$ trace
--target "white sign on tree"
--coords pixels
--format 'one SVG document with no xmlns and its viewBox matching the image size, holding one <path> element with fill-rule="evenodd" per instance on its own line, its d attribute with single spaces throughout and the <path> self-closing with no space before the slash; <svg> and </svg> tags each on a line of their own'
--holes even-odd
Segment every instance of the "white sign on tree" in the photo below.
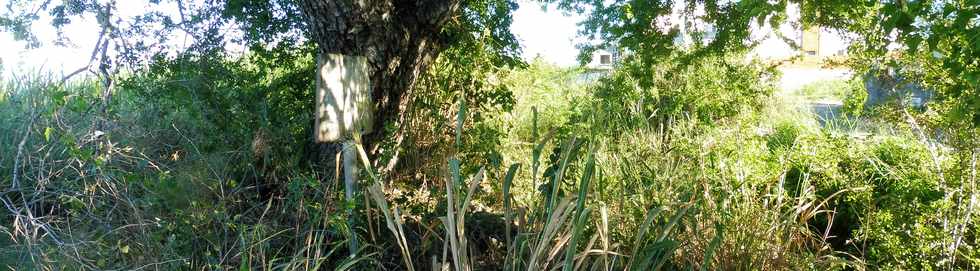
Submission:
<svg viewBox="0 0 980 271">
<path fill-rule="evenodd" d="M 317 58 L 318 72 L 316 87 L 317 91 L 315 137 L 316 142 L 325 142 L 344 141 L 343 156 L 345 191 L 345 199 L 351 203 L 356 197 L 358 171 L 355 144 L 358 136 L 371 132 L 373 105 L 371 101 L 371 91 L 368 64 L 366 57 L 335 54 L 321 55 Z M 347 208 L 349 218 L 348 227 L 355 228 L 353 204 Z M 358 244 L 356 236 L 350 239 L 349 249 L 352 256 L 356 254 Z"/>
<path fill-rule="evenodd" d="M 371 89 L 369 81 L 368 63 L 366 57 L 335 54 L 327 54 L 318 57 L 318 70 L 315 138 L 317 142 L 332 142 L 347 139 L 356 131 L 360 134 L 371 133 L 373 105 L 371 101 Z"/>
</svg>

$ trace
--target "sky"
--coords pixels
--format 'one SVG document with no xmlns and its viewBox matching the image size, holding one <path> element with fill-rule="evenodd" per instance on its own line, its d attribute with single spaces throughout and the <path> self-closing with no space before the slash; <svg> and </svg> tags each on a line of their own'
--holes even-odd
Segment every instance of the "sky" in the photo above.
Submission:
<svg viewBox="0 0 980 271">
<path fill-rule="evenodd" d="M 56 37 L 56 32 L 48 25 L 33 28 L 33 33 L 42 43 L 42 47 L 31 49 L 25 48 L 26 42 L 16 41 L 11 33 L 0 32 L 0 60 L 3 66 L 5 76 L 14 71 L 20 72 L 37 71 L 50 71 L 59 72 L 65 70 L 75 70 L 85 65 L 89 59 L 99 31 L 97 24 L 94 20 L 86 20 L 82 19 L 66 26 L 64 33 L 72 43 L 60 47 L 51 43 Z M 87 37 L 91 35 L 96 37 Z"/>
<path fill-rule="evenodd" d="M 56 33 L 47 21 L 51 18 L 42 18 L 42 22 L 35 23 L 34 32 L 45 45 L 35 49 L 25 49 L 24 43 L 14 41 L 10 33 L 0 33 L 0 60 L 3 65 L 3 76 L 26 71 L 45 71 L 59 73 L 68 73 L 86 65 L 99 32 L 96 22 L 93 18 L 84 18 L 75 20 L 65 28 L 64 34 L 73 42 L 67 46 L 57 46 L 49 42 L 55 39 Z M 525 59 L 529 60 L 540 56 L 544 61 L 563 66 L 576 66 L 578 51 L 574 46 L 583 39 L 577 37 L 578 23 L 584 18 L 580 14 L 565 14 L 554 7 L 544 8 L 538 3 L 526 0 L 522 0 L 513 15 L 512 31 L 520 41 Z M 777 57 L 794 53 L 791 49 L 780 41 L 770 39 L 764 41 L 756 51 L 760 57 Z M 148 9 L 147 1 L 130 0 L 117 2 L 122 16 L 133 16 Z M 844 47 L 838 45 L 841 41 L 830 33 L 822 33 L 821 46 L 837 50 Z M 158 7 L 154 10 L 176 13 L 176 7 Z M 0 6 L 5 6 L 6 0 L 0 0 Z M 783 29 L 785 34 L 793 29 Z"/>
<path fill-rule="evenodd" d="M 579 52 L 574 45 L 581 39 L 577 39 L 578 23 L 584 18 L 579 14 L 565 14 L 554 7 L 543 10 L 541 4 L 523 1 L 519 5 L 519 9 L 515 11 L 511 29 L 522 45 L 524 57 L 529 60 L 539 56 L 546 61 L 563 66 L 574 66 L 578 64 L 576 57 Z"/>
<path fill-rule="evenodd" d="M 52 42 L 58 38 L 58 32 L 50 25 L 51 17 L 45 11 L 39 13 L 40 19 L 33 24 L 32 32 L 43 45 L 38 48 L 27 49 L 25 42 L 16 41 L 11 33 L 0 31 L 0 62 L 3 68 L 2 77 L 8 77 L 14 74 L 20 74 L 36 72 L 52 72 L 56 74 L 69 73 L 87 65 L 101 29 L 93 16 L 77 17 L 71 17 L 72 22 L 63 27 L 62 35 L 68 42 L 62 45 L 56 45 Z M 149 10 L 173 14 L 177 14 L 176 3 L 165 3 L 153 5 L 144 0 L 116 1 L 116 16 L 127 18 L 140 15 Z M 30 9 L 34 9 L 38 2 L 27 1 Z M 4 7 L 8 5 L 8 0 L 0 0 L 0 6 Z M 0 14 L 6 14 L 8 10 L 2 9 Z M 185 41 L 182 39 L 172 39 L 176 41 Z"/>
<path fill-rule="evenodd" d="M 68 73 L 86 65 L 100 31 L 94 18 L 80 18 L 67 25 L 63 34 L 72 42 L 64 46 L 53 45 L 51 41 L 57 37 L 56 32 L 47 21 L 51 19 L 46 16 L 34 24 L 34 32 L 42 43 L 41 48 L 25 49 L 25 43 L 15 41 L 10 33 L 0 33 L 0 61 L 3 67 L 3 76 L 10 76 L 11 74 L 38 71 L 53 72 L 57 74 Z M 577 65 L 576 57 L 579 51 L 574 47 L 577 30 L 577 23 L 582 16 L 564 14 L 553 7 L 545 11 L 540 4 L 522 0 L 514 14 L 512 30 L 520 41 L 523 48 L 524 57 L 529 60 L 539 56 L 548 62 L 565 66 Z M 135 13 L 146 9 L 146 1 L 118 1 L 120 11 L 130 11 Z M 5 6 L 6 0 L 0 0 L 0 6 Z"/>
</svg>

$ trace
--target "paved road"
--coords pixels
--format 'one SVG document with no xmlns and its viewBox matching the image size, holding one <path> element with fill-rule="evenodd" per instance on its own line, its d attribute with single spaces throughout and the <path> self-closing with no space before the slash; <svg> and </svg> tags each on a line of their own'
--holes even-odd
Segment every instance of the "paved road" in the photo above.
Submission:
<svg viewBox="0 0 980 271">
<path fill-rule="evenodd" d="M 787 93 L 791 95 L 800 95 L 797 93 L 801 87 L 808 84 L 819 81 L 841 79 L 846 79 L 850 78 L 851 74 L 850 70 L 844 69 L 824 69 L 816 67 L 783 67 L 779 69 L 783 74 L 780 83 L 780 88 L 783 93 Z M 839 119 L 844 116 L 842 110 L 842 101 L 838 100 L 825 100 L 815 101 L 809 100 L 803 105 L 809 107 L 808 109 L 813 112 L 817 121 L 823 126 L 827 126 L 827 124 Z"/>
</svg>

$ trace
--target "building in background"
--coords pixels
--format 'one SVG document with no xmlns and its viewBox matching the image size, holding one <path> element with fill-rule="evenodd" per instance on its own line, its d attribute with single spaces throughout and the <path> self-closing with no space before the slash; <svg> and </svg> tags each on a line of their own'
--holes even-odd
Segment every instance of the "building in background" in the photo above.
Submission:
<svg viewBox="0 0 980 271">
<path fill-rule="evenodd" d="M 813 57 L 822 58 L 838 56 L 842 56 L 846 54 L 847 43 L 841 35 L 819 27 L 812 27 L 801 30 L 799 42 L 801 54 L 807 57 Z"/>
<path fill-rule="evenodd" d="M 620 62 L 621 61 L 622 53 L 619 49 L 613 46 L 611 46 L 604 48 L 595 50 L 591 55 L 590 61 L 583 66 L 584 71 L 581 74 L 579 80 L 583 83 L 592 82 L 611 73 Z"/>
<path fill-rule="evenodd" d="M 798 5 L 790 4 L 787 11 L 789 18 L 782 24 L 776 27 L 765 25 L 752 24 L 750 38 L 758 44 L 749 53 L 748 57 L 773 62 L 781 62 L 802 56 L 802 62 L 795 62 L 810 66 L 818 64 L 829 58 L 845 56 L 849 45 L 848 38 L 844 35 L 833 30 L 819 27 L 802 28 Z M 662 21 L 658 21 L 658 28 L 665 29 L 678 26 L 679 33 L 673 40 L 674 46 L 690 48 L 699 45 L 707 45 L 717 37 L 717 30 L 715 26 L 700 20 L 699 16 L 706 15 L 700 10 L 695 10 L 692 16 L 686 13 L 683 1 L 675 2 L 673 13 Z M 585 70 L 582 77 L 583 81 L 593 81 L 612 72 L 624 56 L 624 51 L 613 46 L 593 51 L 590 61 L 583 66 Z"/>
<path fill-rule="evenodd" d="M 801 26 L 799 11 L 799 6 L 790 4 L 788 8 L 789 17 L 787 21 L 775 28 L 769 25 L 753 26 L 751 35 L 753 40 L 759 41 L 758 45 L 750 52 L 750 57 L 757 58 L 768 61 L 781 61 L 790 59 L 800 56 L 804 57 L 804 62 L 820 62 L 828 58 L 837 57 L 846 55 L 849 39 L 843 34 L 831 29 L 813 26 L 805 28 Z M 798 46 L 796 49 L 791 43 Z"/>
<path fill-rule="evenodd" d="M 808 56 L 818 56 L 820 52 L 820 31 L 819 27 L 810 27 L 802 30 L 802 35 L 800 44 L 803 55 Z"/>
<path fill-rule="evenodd" d="M 613 70 L 615 65 L 619 63 L 620 59 L 620 54 L 619 50 L 613 47 L 608 47 L 603 49 L 599 49 L 593 52 L 590 62 L 585 64 L 585 68 L 591 70 Z"/>
</svg>

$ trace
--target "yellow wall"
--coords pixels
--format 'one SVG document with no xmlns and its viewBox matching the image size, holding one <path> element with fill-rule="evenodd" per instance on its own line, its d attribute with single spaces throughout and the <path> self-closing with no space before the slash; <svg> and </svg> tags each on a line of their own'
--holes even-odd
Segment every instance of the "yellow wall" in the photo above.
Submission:
<svg viewBox="0 0 980 271">
<path fill-rule="evenodd" d="M 813 52 L 814 57 L 820 54 L 820 27 L 810 27 L 803 31 L 801 48 L 804 53 L 808 55 L 807 52 Z"/>
</svg>

